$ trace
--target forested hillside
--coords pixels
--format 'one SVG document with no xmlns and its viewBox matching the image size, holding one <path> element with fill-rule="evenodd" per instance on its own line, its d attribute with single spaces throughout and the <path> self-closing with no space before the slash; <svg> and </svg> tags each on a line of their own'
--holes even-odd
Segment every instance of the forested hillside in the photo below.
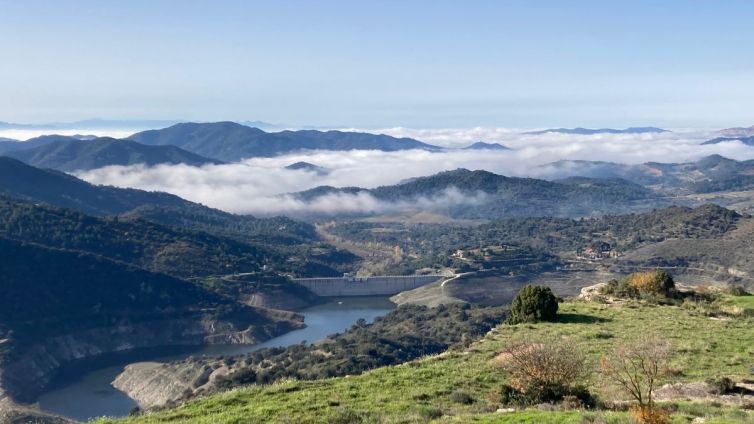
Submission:
<svg viewBox="0 0 754 424">
<path fill-rule="evenodd" d="M 139 164 L 150 166 L 162 164 L 184 164 L 194 166 L 199 166 L 209 164 L 220 164 L 218 160 L 205 158 L 174 146 L 151 146 L 143 145 L 133 141 L 103 137 L 90 140 L 80 140 L 76 139 L 55 141 L 40 146 L 6 153 L 6 155 L 22 161 L 35 167 L 50 168 L 66 172 L 88 170 L 109 166 L 118 165 L 125 166 Z"/>
<path fill-rule="evenodd" d="M 321 258 L 292 257 L 287 254 L 297 250 L 301 251 L 305 246 L 276 245 L 273 239 L 264 244 L 248 242 L 175 226 L 170 227 L 138 219 L 98 218 L 67 209 L 44 206 L 0 196 L 0 236 L 17 240 L 63 249 L 88 252 L 141 267 L 153 271 L 181 277 L 197 277 L 259 271 L 264 268 L 303 275 L 313 272 L 322 273 L 312 275 L 336 275 L 340 273 L 328 265 L 327 246 L 321 247 L 324 252 Z M 340 264 L 333 260 L 335 265 L 348 265 L 352 256 L 344 254 Z M 303 243 L 295 240 L 291 243 Z"/>
</svg>

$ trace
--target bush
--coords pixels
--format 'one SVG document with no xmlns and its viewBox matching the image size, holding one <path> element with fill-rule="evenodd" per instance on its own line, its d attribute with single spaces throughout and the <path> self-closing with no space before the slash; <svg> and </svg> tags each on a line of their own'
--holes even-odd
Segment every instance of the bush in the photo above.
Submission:
<svg viewBox="0 0 754 424">
<path fill-rule="evenodd" d="M 365 422 L 365 418 L 363 414 L 357 411 L 353 410 L 349 408 L 344 407 L 335 409 L 330 412 L 327 417 L 327 422 L 334 424 L 353 424 Z"/>
<path fill-rule="evenodd" d="M 444 414 L 442 410 L 436 407 L 428 406 L 422 406 L 418 408 L 418 413 L 421 418 L 428 421 L 437 419 L 441 418 Z"/>
<path fill-rule="evenodd" d="M 544 387 L 537 385 L 530 385 L 521 389 L 512 386 L 505 383 L 501 388 L 500 395 L 500 402 L 505 405 L 531 406 L 545 403 L 549 404 L 560 403 L 564 409 L 593 408 L 597 403 L 597 399 L 584 386 L 572 386 Z"/>
<path fill-rule="evenodd" d="M 639 424 L 665 424 L 670 422 L 668 412 L 659 408 L 655 408 L 647 406 L 639 406 L 637 405 L 630 408 L 629 412 L 631 418 L 631 422 Z"/>
<path fill-rule="evenodd" d="M 743 286 L 730 284 L 725 288 L 724 292 L 730 295 L 735 296 L 747 296 L 751 295 Z"/>
<path fill-rule="evenodd" d="M 650 271 L 633 273 L 627 277 L 627 283 L 636 289 L 640 294 L 670 295 L 675 289 L 675 283 L 671 275 L 667 272 L 663 270 L 658 270 L 656 271 Z"/>
<path fill-rule="evenodd" d="M 601 294 L 611 295 L 622 298 L 641 298 L 651 300 L 657 300 L 662 297 L 671 297 L 675 295 L 675 283 L 671 275 L 665 271 L 661 270 L 648 271 L 632 273 L 620 281 L 614 279 L 609 281 L 601 290 Z"/>
<path fill-rule="evenodd" d="M 510 315 L 506 321 L 508 324 L 531 323 L 542 321 L 555 321 L 558 308 L 557 298 L 548 287 L 532 285 L 527 285 L 521 289 L 513 300 L 511 306 Z"/>
<path fill-rule="evenodd" d="M 735 384 L 730 378 L 726 377 L 721 377 L 717 378 L 709 378 L 704 381 L 710 386 L 712 394 L 721 395 L 727 394 L 733 392 L 735 389 Z"/>
<path fill-rule="evenodd" d="M 459 390 L 454 390 L 450 395 L 450 400 L 456 403 L 469 405 L 473 403 L 474 401 L 473 397 L 467 393 L 463 391 Z"/>
<path fill-rule="evenodd" d="M 501 391 L 502 402 L 507 404 L 530 405 L 547 402 L 552 403 L 559 402 L 566 396 L 575 396 L 583 405 L 594 405 L 594 400 L 587 390 L 578 385 L 587 376 L 589 372 L 584 355 L 579 347 L 567 340 L 559 339 L 554 339 L 537 342 L 520 342 L 510 344 L 497 358 L 502 368 L 510 374 L 510 384 L 503 387 Z"/>
</svg>

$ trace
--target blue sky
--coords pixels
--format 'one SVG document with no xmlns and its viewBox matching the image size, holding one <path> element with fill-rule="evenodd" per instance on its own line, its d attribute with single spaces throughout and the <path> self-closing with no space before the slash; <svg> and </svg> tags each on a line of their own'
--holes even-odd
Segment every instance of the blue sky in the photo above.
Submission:
<svg viewBox="0 0 754 424">
<path fill-rule="evenodd" d="M 25 122 L 65 121 L 96 117 L 122 119 L 258 120 L 296 125 L 379 127 L 391 126 L 440 127 L 494 126 L 511 127 L 656 125 L 674 127 L 754 125 L 754 1 L 265 1 L 71 1 L 0 0 L 0 121 Z"/>
</svg>

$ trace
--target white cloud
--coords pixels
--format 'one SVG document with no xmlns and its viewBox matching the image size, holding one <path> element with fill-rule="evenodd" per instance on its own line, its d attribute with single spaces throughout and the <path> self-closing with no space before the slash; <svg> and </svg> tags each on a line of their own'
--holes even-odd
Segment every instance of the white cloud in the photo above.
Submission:
<svg viewBox="0 0 754 424">
<path fill-rule="evenodd" d="M 372 187 L 394 184 L 406 179 L 459 168 L 482 169 L 509 176 L 554 177 L 552 170 L 541 165 L 563 159 L 609 161 L 632 164 L 647 162 L 681 162 L 695 160 L 710 154 L 718 154 L 740 160 L 754 158 L 754 149 L 737 141 L 711 145 L 700 145 L 710 134 L 686 132 L 634 135 L 605 135 L 581 136 L 564 134 L 522 135 L 509 130 L 477 128 L 466 130 L 419 130 L 396 128 L 373 132 L 414 137 L 426 142 L 447 145 L 465 145 L 478 140 L 499 142 L 515 149 L 511 151 L 450 150 L 441 152 L 414 150 L 396 152 L 364 151 L 337 152 L 323 151 L 290 154 L 272 158 L 252 158 L 239 163 L 198 167 L 179 165 L 109 167 L 78 173 L 79 177 L 94 183 L 170 192 L 187 199 L 232 212 L 259 214 L 297 214 L 307 210 L 323 214 L 334 212 L 380 212 L 412 207 L 433 207 L 477 200 L 464 198 L 458 193 L 445 193 L 441 198 L 427 199 L 407 205 L 383 204 L 367 194 L 328 196 L 311 203 L 303 203 L 283 194 L 309 189 L 320 185 Z M 285 166 L 298 161 L 306 161 L 332 170 L 327 176 L 301 170 L 286 170 Z"/>
</svg>

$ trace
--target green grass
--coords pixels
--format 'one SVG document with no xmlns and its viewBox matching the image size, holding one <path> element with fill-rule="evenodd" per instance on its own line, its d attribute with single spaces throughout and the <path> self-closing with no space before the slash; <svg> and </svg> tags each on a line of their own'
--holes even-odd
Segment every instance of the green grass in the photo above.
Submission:
<svg viewBox="0 0 754 424">
<path fill-rule="evenodd" d="M 733 307 L 732 312 L 733 312 L 746 317 L 754 317 L 754 295 L 748 295 L 746 296 L 727 296 L 720 302 L 725 306 Z"/>
<path fill-rule="evenodd" d="M 583 346 L 595 368 L 600 357 L 610 350 L 615 343 L 647 334 L 655 334 L 667 339 L 673 344 L 675 352 L 671 365 L 675 372 L 666 382 L 697 381 L 712 376 L 746 377 L 754 361 L 754 319 L 746 317 L 730 319 L 712 319 L 695 310 L 674 306 L 656 306 L 633 303 L 618 306 L 574 301 L 561 304 L 562 322 L 498 327 L 464 352 L 452 352 L 425 358 L 402 365 L 382 368 L 357 376 L 314 381 L 287 381 L 265 386 L 252 386 L 189 402 L 175 409 L 124 419 L 125 423 L 189 422 L 196 423 L 285 422 L 353 422 L 356 416 L 368 422 L 426 422 L 441 416 L 454 422 L 547 423 L 590 423 L 590 417 L 599 417 L 604 423 L 625 422 L 628 415 L 618 412 L 591 412 L 579 411 L 553 412 L 529 410 L 497 414 L 497 392 L 507 378 L 491 361 L 510 340 L 521 337 L 531 340 L 549 336 L 571 337 Z M 681 404 L 673 416 L 674 422 L 688 422 L 696 416 L 707 417 L 706 423 L 739 422 L 754 421 L 754 411 L 694 404 Z M 589 383 L 590 388 L 606 399 L 612 391 L 595 374 Z M 463 390 L 475 400 L 471 405 L 454 403 L 449 396 L 455 390 Z"/>
</svg>

